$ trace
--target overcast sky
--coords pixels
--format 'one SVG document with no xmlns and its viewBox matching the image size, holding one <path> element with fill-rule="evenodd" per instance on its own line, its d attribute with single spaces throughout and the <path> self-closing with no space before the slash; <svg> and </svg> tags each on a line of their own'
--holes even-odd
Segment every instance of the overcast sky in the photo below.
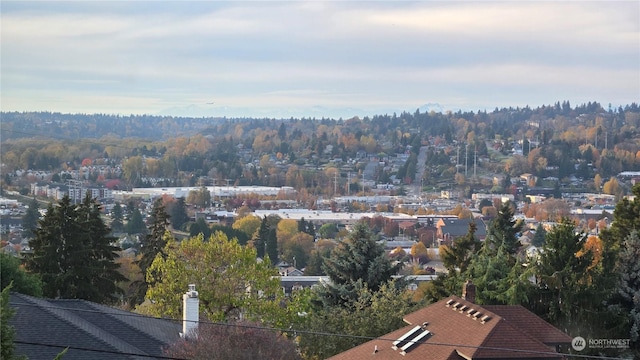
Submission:
<svg viewBox="0 0 640 360">
<path fill-rule="evenodd" d="M 302 117 L 348 117 L 417 110 L 492 110 L 496 107 L 537 106 L 568 100 L 572 105 L 594 101 L 615 106 L 640 101 L 640 1 L 498 2 L 476 1 L 419 2 L 363 1 L 136 1 L 11 2 L 1 1 L 1 107 L 3 111 L 44 111 L 122 114 L 162 114 L 195 116 Z"/>
</svg>

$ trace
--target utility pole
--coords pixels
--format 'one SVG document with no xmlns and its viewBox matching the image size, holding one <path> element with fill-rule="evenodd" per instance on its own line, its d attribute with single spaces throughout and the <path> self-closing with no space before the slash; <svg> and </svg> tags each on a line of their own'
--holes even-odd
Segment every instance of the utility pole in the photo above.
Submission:
<svg viewBox="0 0 640 360">
<path fill-rule="evenodd" d="M 456 174 L 458 173 L 459 159 L 459 154 L 460 150 L 459 146 L 457 146 L 457 150 L 456 165 Z"/>
<path fill-rule="evenodd" d="M 335 195 L 336 193 L 337 195 L 337 173 L 338 175 L 337 169 L 334 175 L 334 197 Z"/>
<path fill-rule="evenodd" d="M 475 180 L 476 176 L 477 159 L 477 149 L 476 147 L 474 154 L 474 173 L 473 175 Z"/>
<path fill-rule="evenodd" d="M 465 178 L 467 178 L 468 162 L 468 144 L 466 144 L 465 147 Z"/>
</svg>

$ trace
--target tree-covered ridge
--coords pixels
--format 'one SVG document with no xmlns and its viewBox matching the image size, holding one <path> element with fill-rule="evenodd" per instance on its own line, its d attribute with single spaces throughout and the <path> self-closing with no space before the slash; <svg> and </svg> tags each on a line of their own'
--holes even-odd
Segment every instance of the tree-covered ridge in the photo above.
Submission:
<svg viewBox="0 0 640 360">
<path fill-rule="evenodd" d="M 220 118 L 198 118 L 143 115 L 130 115 L 126 116 L 102 114 L 66 114 L 53 112 L 2 112 L 3 125 L 2 123 L 3 138 L 11 139 L 41 137 L 47 138 L 51 134 L 55 134 L 57 138 L 72 139 L 101 138 L 107 136 L 118 138 L 127 138 L 131 137 L 145 139 L 158 140 L 179 135 L 192 134 L 208 126 L 212 123 L 221 120 Z"/>
<path fill-rule="evenodd" d="M 201 177 L 217 184 L 291 186 L 298 190 L 307 189 L 310 193 L 330 195 L 335 172 L 345 181 L 348 172 L 361 173 L 366 165 L 350 160 L 374 157 L 386 163 L 399 156 L 407 156 L 405 164 L 398 168 L 380 167 L 368 176 L 378 183 L 390 183 L 392 175 L 406 184 L 421 182 L 425 185 L 434 185 L 442 181 L 463 185 L 470 174 L 458 172 L 457 164 L 466 170 L 477 165 L 481 172 L 517 176 L 523 173 L 562 179 L 573 175 L 585 179 L 608 179 L 622 171 L 640 171 L 640 109 L 636 103 L 616 108 L 604 108 L 596 101 L 573 107 L 567 101 L 535 108 L 497 108 L 491 112 L 406 112 L 347 119 L 200 119 L 145 116 L 71 115 L 44 113 L 3 113 L 2 132 L 3 173 L 21 169 L 56 171 L 91 167 L 90 180 L 105 183 L 110 179 L 122 180 L 131 186 L 194 186 Z M 422 146 L 427 146 L 425 164 L 419 163 L 417 157 Z M 424 165 L 425 171 L 420 175 L 415 172 Z M 99 173 L 95 167 L 106 167 Z"/>
</svg>

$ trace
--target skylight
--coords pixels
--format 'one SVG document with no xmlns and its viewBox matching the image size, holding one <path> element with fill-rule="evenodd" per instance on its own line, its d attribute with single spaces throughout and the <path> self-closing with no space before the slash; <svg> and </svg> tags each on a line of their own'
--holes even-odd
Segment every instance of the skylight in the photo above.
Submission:
<svg viewBox="0 0 640 360">
<path fill-rule="evenodd" d="M 422 328 L 420 327 L 422 326 L 416 326 L 397 340 L 393 342 L 393 344 L 392 348 L 397 351 L 399 345 L 401 347 L 403 346 L 410 340 L 417 335 Z"/>
<path fill-rule="evenodd" d="M 424 338 L 431 334 L 428 330 L 423 329 L 422 333 L 421 333 L 411 340 L 401 348 L 401 350 L 400 354 L 402 355 L 406 355 L 407 351 L 410 351 L 410 349 Z"/>
<path fill-rule="evenodd" d="M 422 326 L 417 326 L 408 331 L 408 332 L 395 341 L 393 343 L 392 349 L 397 350 L 399 349 L 401 355 L 406 355 L 406 353 L 412 349 L 415 345 L 428 336 L 432 333 L 424 328 L 426 325 Z"/>
</svg>

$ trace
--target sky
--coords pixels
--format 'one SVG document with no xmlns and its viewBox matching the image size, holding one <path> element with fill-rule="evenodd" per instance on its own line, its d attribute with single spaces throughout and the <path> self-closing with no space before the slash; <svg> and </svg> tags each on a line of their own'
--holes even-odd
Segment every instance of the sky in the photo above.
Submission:
<svg viewBox="0 0 640 360">
<path fill-rule="evenodd" d="M 596 101 L 606 107 L 640 102 L 640 1 L 514 1 L 500 2 L 478 1 L 232 1 L 0 1 L 0 107 L 2 111 L 49 111 L 67 113 L 142 114 L 184 116 L 302 118 L 352 118 L 406 111 L 475 111 L 506 107 L 540 106 L 568 100 L 573 105 Z"/>
</svg>

